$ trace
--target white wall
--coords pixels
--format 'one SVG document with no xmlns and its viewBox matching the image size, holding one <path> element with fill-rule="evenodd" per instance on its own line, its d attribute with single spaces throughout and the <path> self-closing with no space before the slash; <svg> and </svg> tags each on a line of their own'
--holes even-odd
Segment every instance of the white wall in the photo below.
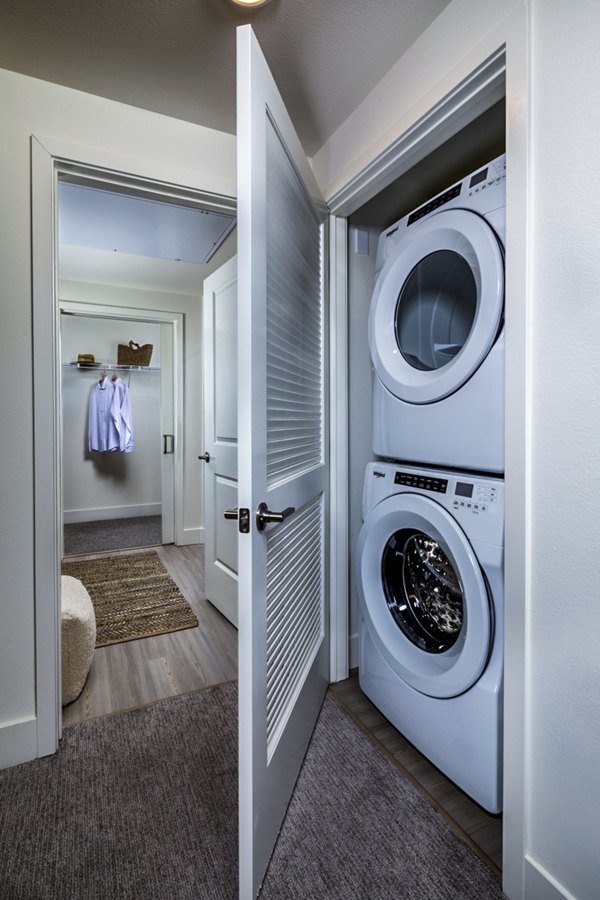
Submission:
<svg viewBox="0 0 600 900">
<path fill-rule="evenodd" d="M 406 132 L 457 84 L 471 73 L 476 65 L 484 59 L 479 50 L 480 43 L 510 19 L 511 13 L 524 5 L 524 0 L 453 0 L 442 12 L 340 127 L 313 157 L 312 164 L 317 180 L 326 199 L 331 198 L 395 140 Z M 494 37 L 490 45 L 489 54 L 499 45 Z M 476 46 L 478 50 L 474 58 L 471 51 Z M 505 36 L 499 33 L 500 45 Z"/>
<path fill-rule="evenodd" d="M 228 196 L 235 196 L 235 137 L 2 70 L 0 74 L 0 169 L 2 208 L 0 219 L 0 253 L 2 324 L 0 331 L 0 377 L 4 385 L 0 442 L 1 461 L 0 581 L 0 766 L 36 754 L 35 652 L 33 554 L 33 477 L 31 247 L 31 206 L 30 141 L 33 134 L 87 147 L 101 164 L 120 154 L 123 170 Z"/>
<path fill-rule="evenodd" d="M 600 529 L 600 481 L 597 474 L 600 455 L 600 373 L 598 346 L 600 334 L 600 256 L 598 245 L 600 214 L 600 171 L 598 150 L 600 135 L 598 39 L 600 35 L 600 5 L 594 0 L 534 0 L 532 7 L 532 218 L 533 248 L 531 256 L 532 310 L 531 598 L 528 633 L 526 816 L 527 851 L 534 867 L 547 871 L 570 897 L 596 898 L 600 890 L 600 651 L 600 593 L 597 564 Z M 528 896 L 541 898 L 531 887 Z"/>
<path fill-rule="evenodd" d="M 146 371 L 119 374 L 129 387 L 135 449 L 130 453 L 97 453 L 89 450 L 88 422 L 90 397 L 99 379 L 98 369 L 61 368 L 62 384 L 62 474 L 63 518 L 64 524 L 136 516 L 161 515 L 161 428 L 160 325 L 143 322 L 70 315 L 61 317 L 61 357 L 63 364 L 76 361 L 78 353 L 93 353 L 98 361 L 117 363 L 117 344 L 127 344 L 132 339 L 141 345 L 148 343 L 153 345 L 151 368 Z"/>
</svg>

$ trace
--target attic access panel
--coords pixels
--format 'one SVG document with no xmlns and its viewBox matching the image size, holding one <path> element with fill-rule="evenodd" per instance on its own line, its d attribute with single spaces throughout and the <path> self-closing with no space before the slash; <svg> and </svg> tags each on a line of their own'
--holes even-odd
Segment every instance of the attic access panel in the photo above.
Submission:
<svg viewBox="0 0 600 900">
<path fill-rule="evenodd" d="M 204 264 L 208 262 L 237 222 L 233 215 L 110 191 L 61 181 L 59 185 L 59 240 L 60 244 L 148 257 Z"/>
</svg>

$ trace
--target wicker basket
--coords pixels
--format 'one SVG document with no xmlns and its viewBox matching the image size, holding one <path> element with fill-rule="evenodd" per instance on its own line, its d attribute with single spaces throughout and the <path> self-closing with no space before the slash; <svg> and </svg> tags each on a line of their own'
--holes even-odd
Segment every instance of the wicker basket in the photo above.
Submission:
<svg viewBox="0 0 600 900">
<path fill-rule="evenodd" d="M 117 361 L 118 365 L 143 366 L 149 366 L 153 349 L 153 344 L 145 344 L 141 346 L 131 340 L 128 345 L 118 344 L 118 348 Z"/>
</svg>

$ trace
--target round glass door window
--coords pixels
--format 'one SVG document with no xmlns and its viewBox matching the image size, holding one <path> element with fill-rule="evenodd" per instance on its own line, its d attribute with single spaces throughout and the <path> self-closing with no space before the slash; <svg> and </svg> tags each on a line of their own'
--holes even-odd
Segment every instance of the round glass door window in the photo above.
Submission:
<svg viewBox="0 0 600 900">
<path fill-rule="evenodd" d="M 410 529 L 404 529 L 394 533 L 387 542 L 382 556 L 382 578 L 387 605 L 395 622 L 408 639 L 419 648 L 429 653 L 442 653 L 452 648 L 458 639 L 464 622 L 463 591 L 458 577 L 452 564 L 440 544 L 424 533 Z"/>
<path fill-rule="evenodd" d="M 477 287 L 473 272 L 465 257 L 453 250 L 443 249 L 427 255 L 412 269 L 401 290 L 396 304 L 395 319 L 396 341 L 404 359 L 414 368 L 424 371 L 439 370 L 457 356 L 467 341 L 475 320 L 477 309 Z"/>
</svg>

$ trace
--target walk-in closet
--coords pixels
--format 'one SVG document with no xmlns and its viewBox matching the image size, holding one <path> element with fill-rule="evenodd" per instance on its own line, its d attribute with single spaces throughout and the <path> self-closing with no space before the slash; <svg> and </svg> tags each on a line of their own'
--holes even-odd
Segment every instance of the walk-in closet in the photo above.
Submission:
<svg viewBox="0 0 600 900">
<path fill-rule="evenodd" d="M 61 561 L 63 592 L 63 724 L 71 724 L 236 678 L 237 672 L 237 631 L 206 597 L 204 579 L 205 506 L 202 452 L 204 435 L 202 324 L 203 279 L 235 253 L 234 214 L 210 213 L 193 204 L 114 185 L 64 175 L 59 182 L 60 429 Z M 77 673 L 68 628 L 79 653 L 87 641 L 88 667 Z M 95 632 L 86 634 L 85 606 L 92 603 Z M 90 598 L 81 598 L 81 584 Z"/>
</svg>

